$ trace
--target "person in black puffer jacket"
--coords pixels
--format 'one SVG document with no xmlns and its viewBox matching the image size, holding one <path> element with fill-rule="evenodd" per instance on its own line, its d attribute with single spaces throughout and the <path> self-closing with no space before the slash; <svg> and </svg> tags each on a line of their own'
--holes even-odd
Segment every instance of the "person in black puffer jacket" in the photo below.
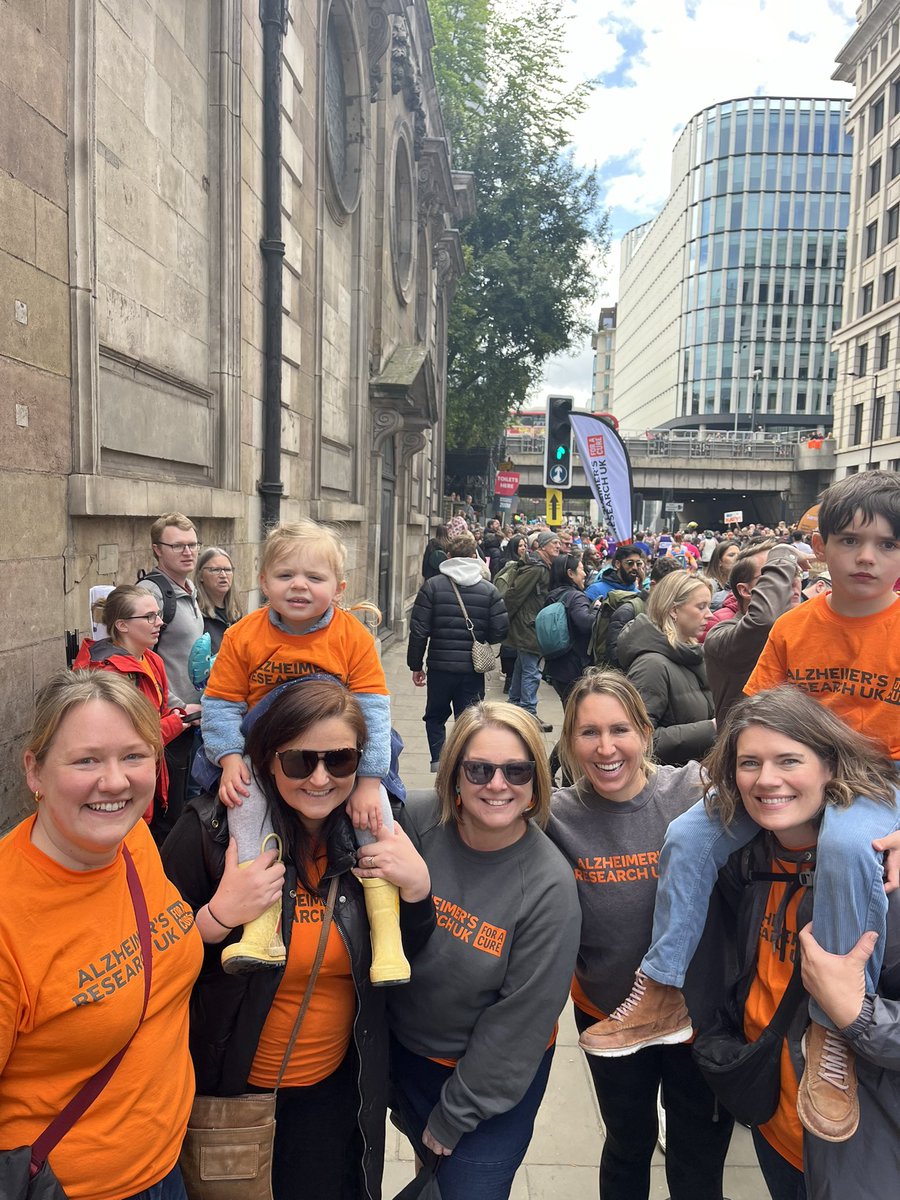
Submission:
<svg viewBox="0 0 900 1200">
<path fill-rule="evenodd" d="M 654 728 L 654 749 L 660 763 L 682 766 L 691 759 L 701 759 L 714 742 L 716 734 L 713 698 L 707 683 L 702 648 L 696 640 L 708 614 L 711 590 L 706 581 L 683 571 L 676 571 L 663 578 L 651 591 L 646 613 L 640 614 L 621 632 L 617 647 L 620 665 L 641 695 Z"/>
<path fill-rule="evenodd" d="M 475 539 L 471 534 L 463 534 L 451 540 L 448 559 L 440 564 L 438 575 L 426 582 L 417 595 L 411 616 L 407 661 L 415 686 L 428 686 L 424 719 L 429 744 L 432 770 L 436 770 L 445 738 L 445 726 L 452 710 L 455 718 L 471 704 L 484 698 L 484 675 L 474 671 L 472 659 L 473 638 L 493 644 L 501 642 L 507 634 L 509 623 L 505 604 L 495 586 L 484 579 L 477 554 Z M 470 632 L 455 592 L 455 583 L 475 630 Z M 423 669 L 427 647 L 427 674 Z"/>
</svg>

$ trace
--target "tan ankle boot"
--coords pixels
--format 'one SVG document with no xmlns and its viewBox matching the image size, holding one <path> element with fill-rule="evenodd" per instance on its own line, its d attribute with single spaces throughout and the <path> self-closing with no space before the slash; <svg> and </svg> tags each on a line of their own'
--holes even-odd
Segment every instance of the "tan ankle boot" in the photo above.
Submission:
<svg viewBox="0 0 900 1200">
<path fill-rule="evenodd" d="M 816 1137 L 833 1142 L 841 1142 L 851 1138 L 858 1126 L 860 1117 L 854 1052 L 841 1035 L 813 1021 L 804 1035 L 803 1044 L 806 1063 L 798 1091 L 797 1106 L 799 1118 L 805 1129 Z"/>
<path fill-rule="evenodd" d="M 369 922 L 372 951 L 372 963 L 370 969 L 370 979 L 373 985 L 383 986 L 407 983 L 411 975 L 411 969 L 403 951 L 399 920 L 399 888 L 383 879 L 366 878 L 359 880 L 364 889 L 365 903 Z"/>
<path fill-rule="evenodd" d="M 280 898 L 258 917 L 244 925 L 240 941 L 226 946 L 222 952 L 221 959 L 223 970 L 230 974 L 238 974 L 285 966 L 286 950 L 281 934 L 282 902 Z M 239 869 L 251 866 L 250 862 L 240 864 Z"/>
<path fill-rule="evenodd" d="M 638 970 L 631 993 L 606 1020 L 597 1023 L 585 1030 L 579 1038 L 579 1045 L 586 1053 L 597 1056 L 619 1057 L 632 1054 L 648 1046 L 675 1044 L 689 1040 L 692 1034 L 691 1020 L 680 989 L 657 983 Z"/>
</svg>

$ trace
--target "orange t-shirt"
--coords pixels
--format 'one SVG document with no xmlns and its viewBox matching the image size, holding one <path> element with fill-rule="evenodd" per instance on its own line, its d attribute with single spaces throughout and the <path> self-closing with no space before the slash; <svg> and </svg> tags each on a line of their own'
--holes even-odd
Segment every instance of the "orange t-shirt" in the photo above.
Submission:
<svg viewBox="0 0 900 1200">
<path fill-rule="evenodd" d="M 748 696 L 786 682 L 794 684 L 831 709 L 853 729 L 884 744 L 894 760 L 900 760 L 900 599 L 882 613 L 856 618 L 836 615 L 825 596 L 817 597 L 782 615 L 774 624 L 756 666 L 743 690 Z"/>
<path fill-rule="evenodd" d="M 236 703 L 247 703 L 251 709 L 269 692 L 282 683 L 319 672 L 326 672 L 338 677 L 351 692 L 384 695 L 389 694 L 373 637 L 360 621 L 344 610 L 336 608 L 328 625 L 313 632 L 291 636 L 272 625 L 267 605 L 244 617 L 226 630 L 206 690 L 206 696 Z"/>
<path fill-rule="evenodd" d="M 356 1010 L 356 992 L 348 951 L 335 922 L 331 924 L 323 960 L 310 1003 L 282 1081 L 283 1086 L 307 1086 L 320 1082 L 334 1072 L 346 1057 Z M 274 1087 L 296 1016 L 306 990 L 317 949 L 325 912 L 325 903 L 298 886 L 286 969 L 265 1022 L 248 1080 L 255 1086 L 270 1088 Z M 326 861 L 322 856 L 310 872 L 311 882 L 318 882 Z"/>
<path fill-rule="evenodd" d="M 788 884 L 780 882 L 771 882 L 759 939 L 757 968 L 746 1002 L 744 1016 L 744 1032 L 749 1041 L 756 1040 L 770 1022 L 790 981 L 799 947 L 797 913 L 805 888 L 799 889 L 786 906 L 782 934 L 774 940 L 774 921 Z M 775 1151 L 799 1170 L 803 1171 L 803 1132 L 797 1112 L 798 1079 L 786 1040 L 781 1050 L 781 1088 L 778 1107 L 770 1120 L 759 1127 L 760 1132 Z M 774 872 L 797 873 L 800 864 L 775 857 L 771 868 Z"/>
<path fill-rule="evenodd" d="M 107 867 L 80 873 L 57 864 L 31 843 L 33 816 L 20 823 L 0 844 L 0 1142 L 5 1149 L 31 1144 L 85 1082 L 124 1045 L 138 1025 L 143 1001 L 143 963 L 122 854 Z M 153 944 L 151 992 L 146 1017 L 106 1089 L 48 1156 L 70 1200 L 117 1200 L 145 1190 L 165 1176 L 177 1161 L 194 1093 L 194 1074 L 188 1050 L 188 999 L 202 962 L 202 944 L 190 909 L 167 879 L 148 828 L 142 820 L 126 837 L 146 898 Z"/>
</svg>

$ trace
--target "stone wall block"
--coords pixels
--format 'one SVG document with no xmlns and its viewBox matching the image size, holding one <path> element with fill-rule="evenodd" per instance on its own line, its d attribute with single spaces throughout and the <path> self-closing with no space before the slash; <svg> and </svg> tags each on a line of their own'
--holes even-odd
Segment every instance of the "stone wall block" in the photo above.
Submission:
<svg viewBox="0 0 900 1200">
<path fill-rule="evenodd" d="M 156 71 L 150 70 L 146 74 L 144 90 L 144 119 L 151 134 L 166 148 L 171 148 L 172 134 L 172 94 L 170 86 L 159 75 Z"/>
<path fill-rule="evenodd" d="M 7 520 L 0 522 L 0 561 L 26 559 L 36 552 L 43 556 L 62 555 L 65 549 L 66 539 L 66 524 L 59 520 L 59 514 L 65 511 L 66 499 L 66 481 L 63 475 L 36 475 L 4 470 L 0 475 L 0 512 L 7 514 L 20 513 L 27 497 L 27 520 Z M 39 547 L 35 545 L 35 537 L 39 537 Z"/>
<path fill-rule="evenodd" d="M 26 559 L 13 561 L 0 561 L 0 595 L 16 598 L 16 602 L 5 606 L 4 619 L 0 624 L 0 653 L 58 637 L 63 633 L 59 599 L 63 593 L 63 565 L 61 556 L 53 558 L 30 557 Z"/>
<path fill-rule="evenodd" d="M 16 7 L 3 4 L 0 8 L 0 81 L 5 84 L 27 104 L 59 130 L 64 131 L 67 127 L 67 60 L 50 44 L 40 28 L 30 24 L 17 14 Z"/>
<path fill-rule="evenodd" d="M 134 32 L 134 7 L 133 0 L 99 0 L 99 2 L 122 29 L 129 39 L 133 40 Z"/>
<path fill-rule="evenodd" d="M 35 195 L 30 189 L 0 170 L 0 239 L 0 250 L 5 250 L 11 255 L 32 264 L 36 262 L 36 240 Z"/>
<path fill-rule="evenodd" d="M 305 52 L 295 23 L 291 21 L 288 25 L 284 41 L 283 56 L 291 74 L 296 82 L 296 86 L 299 91 L 303 91 L 305 76 Z"/>
<path fill-rule="evenodd" d="M 297 367 L 302 364 L 302 332 L 298 321 L 299 313 L 297 317 L 283 317 L 282 322 L 282 353 L 285 360 Z"/>
<path fill-rule="evenodd" d="M 185 180 L 187 176 L 185 169 L 171 153 L 159 144 L 154 179 L 155 190 L 167 206 L 177 214 L 184 209 L 186 189 Z"/>
<path fill-rule="evenodd" d="M 168 273 L 162 265 L 105 223 L 99 220 L 97 231 L 97 266 L 100 279 L 124 295 L 159 314 L 164 312 Z"/>
<path fill-rule="evenodd" d="M 34 688 L 32 647 L 28 646 L 10 650 L 0 655 L 0 673 L 4 681 L 4 687 L 0 691 L 0 727 L 3 731 L 2 746 L 10 738 L 21 737 L 30 731 Z M 2 829 L 2 809 L 0 809 L 0 829 Z M 18 773 L 21 779 L 21 768 Z"/>
<path fill-rule="evenodd" d="M 208 236 L 209 222 L 209 181 L 196 180 L 189 172 L 185 171 L 183 176 L 184 202 L 182 212 L 192 226 L 204 235 Z"/>
<path fill-rule="evenodd" d="M 205 290 L 201 291 L 177 277 L 170 277 L 167 290 L 167 315 L 169 320 L 193 337 L 202 340 L 209 340 L 209 300 Z M 197 284 L 205 284 L 207 280 L 199 279 Z"/>
<path fill-rule="evenodd" d="M 151 187 L 124 166 L 117 168 L 108 163 L 103 164 L 103 202 L 99 207 L 98 216 L 129 240 L 141 247 L 156 260 L 165 265 L 174 265 L 176 253 L 176 214 Z"/>
<path fill-rule="evenodd" d="M 193 119 L 178 94 L 172 96 L 171 106 L 172 114 L 172 151 L 177 160 L 199 181 L 209 173 L 209 164 L 208 141 L 206 127 Z"/>
<path fill-rule="evenodd" d="M 142 309 L 139 303 L 112 286 L 97 282 L 97 311 L 99 339 L 104 345 L 134 358 L 142 358 Z"/>
<path fill-rule="evenodd" d="M 187 58 L 198 66 L 207 60 L 210 47 L 210 5 L 197 3 L 192 0 L 182 0 L 185 10 L 184 33 L 184 47 Z M 221 5 L 221 0 L 216 2 Z"/>
<path fill-rule="evenodd" d="M 69 299 L 67 286 L 30 265 L 0 251 L 0 354 L 62 375 L 69 373 Z M 16 319 L 16 300 L 27 306 L 27 325 Z"/>
<path fill-rule="evenodd" d="M 40 269 L 68 284 L 68 217 L 66 212 L 37 195 L 35 201 L 36 229 L 36 264 Z"/>
<path fill-rule="evenodd" d="M 204 3 L 197 4 L 195 0 L 155 0 L 158 17 L 170 35 L 183 51 L 185 44 L 186 7 L 193 9 L 207 9 L 208 5 Z"/>
<path fill-rule="evenodd" d="M 208 385 L 209 375 L 209 348 L 207 343 L 199 340 L 183 329 L 147 310 L 142 310 L 142 351 L 140 357 L 157 364 L 167 371 L 204 387 Z"/>
<path fill-rule="evenodd" d="M 66 151 L 66 135 L 57 129 L 0 82 L 0 112 L 4 113 L 0 125 L 0 163 L 15 178 L 61 207 L 67 206 Z"/>
<path fill-rule="evenodd" d="M 7 739 L 0 742 L 0 753 L 4 762 L 10 764 L 10 768 L 0 775 L 0 836 L 7 832 L 27 816 L 34 812 L 33 800 L 24 779 L 24 772 L 21 764 L 26 743 L 26 734 Z M 23 685 L 16 683 L 14 699 L 19 700 L 25 712 L 31 712 L 33 705 L 33 698 L 30 692 L 26 692 Z"/>
<path fill-rule="evenodd" d="M 204 291 L 208 291 L 209 259 L 209 245 L 206 236 L 194 227 L 179 213 L 176 220 L 176 273 L 195 287 Z"/>
<path fill-rule="evenodd" d="M 207 118 L 207 92 L 206 79 L 209 65 L 206 59 L 197 63 L 192 63 L 185 54 L 183 48 L 173 36 L 162 19 L 158 15 L 156 25 L 154 65 L 173 93 L 181 98 L 187 110 L 196 121 L 205 125 Z"/>
<path fill-rule="evenodd" d="M 105 162 L 114 167 L 124 165 L 146 180 L 150 178 L 156 151 L 154 137 L 149 133 L 143 117 L 132 112 L 102 78 L 97 80 L 97 130 L 98 152 Z"/>
<path fill-rule="evenodd" d="M 56 472 L 67 473 L 71 468 L 70 423 L 70 387 L 68 378 L 51 374 L 0 356 L 0 393 L 3 417 L 0 421 L 0 469 L 12 468 L 21 471 Z M 27 411 L 27 426 L 17 425 L 13 415 L 17 405 L 24 406 Z"/>
<path fill-rule="evenodd" d="M 106 82 L 118 98 L 139 118 L 143 118 L 144 108 L 144 90 L 147 61 L 134 44 L 130 37 L 105 8 L 99 5 L 96 20 L 96 60 L 98 77 Z"/>
<path fill-rule="evenodd" d="M 155 58 L 156 36 L 156 13 L 148 0 L 131 0 L 133 38 L 135 45 L 147 59 L 152 64 Z"/>
</svg>

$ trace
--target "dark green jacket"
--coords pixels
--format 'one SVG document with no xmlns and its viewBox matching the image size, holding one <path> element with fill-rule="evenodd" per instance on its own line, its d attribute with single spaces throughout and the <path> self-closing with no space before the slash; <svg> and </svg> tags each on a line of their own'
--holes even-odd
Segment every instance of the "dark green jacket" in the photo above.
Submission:
<svg viewBox="0 0 900 1200">
<path fill-rule="evenodd" d="M 542 559 L 534 555 L 530 555 L 523 561 L 514 561 L 507 564 L 496 576 L 494 584 L 505 602 L 510 623 L 505 643 L 513 648 L 540 655 L 540 650 L 535 631 L 535 618 L 544 606 L 549 590 L 550 569 Z"/>
</svg>

